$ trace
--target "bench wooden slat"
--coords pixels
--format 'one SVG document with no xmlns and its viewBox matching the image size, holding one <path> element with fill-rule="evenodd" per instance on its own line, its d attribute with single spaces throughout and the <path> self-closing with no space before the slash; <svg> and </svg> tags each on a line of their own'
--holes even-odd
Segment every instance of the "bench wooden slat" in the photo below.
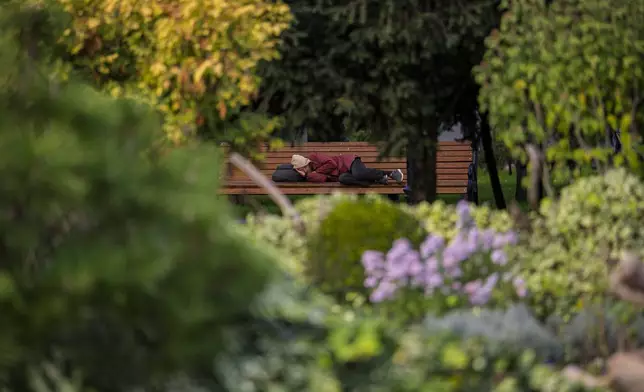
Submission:
<svg viewBox="0 0 644 392">
<path fill-rule="evenodd" d="M 292 187 L 294 186 L 278 186 L 283 194 L 290 195 L 327 194 L 335 192 L 348 193 L 357 193 L 362 194 L 366 193 L 387 194 L 403 194 L 404 192 L 401 186 L 385 186 L 355 187 L 346 186 L 336 183 L 325 183 L 325 186 Z M 233 195 L 266 195 L 265 189 L 249 186 L 245 187 L 227 187 L 222 189 L 222 194 Z M 460 187 L 437 187 L 437 193 L 442 194 L 464 194 L 467 190 L 466 186 Z"/>
<path fill-rule="evenodd" d="M 273 159 L 280 158 L 289 161 L 293 154 L 298 153 L 296 154 L 307 156 L 306 152 L 299 151 L 289 152 L 278 151 L 276 152 L 265 152 L 261 154 L 268 159 Z M 464 160 L 471 159 L 472 155 L 472 151 L 439 151 L 436 158 L 440 159 L 446 157 L 458 157 Z M 367 159 L 377 159 L 382 155 L 377 151 L 367 151 L 365 152 L 352 152 L 352 155 L 357 155 L 364 161 Z M 400 157 L 391 156 L 380 158 L 382 159 L 401 160 L 406 161 L 406 157 Z M 337 151 L 333 151 L 326 154 L 331 156 L 340 155 L 351 155 L 347 153 Z"/>
<path fill-rule="evenodd" d="M 443 174 L 461 174 L 467 175 L 467 170 L 469 166 L 469 162 L 445 162 L 438 166 L 436 170 L 438 175 Z M 277 168 L 277 164 L 272 164 L 268 165 L 260 165 L 257 167 L 260 171 L 270 173 L 272 174 Z M 386 169 L 396 165 L 389 163 L 383 163 L 379 162 L 377 163 L 372 163 L 368 166 L 378 169 L 382 167 Z M 233 174 L 241 171 L 235 167 L 232 168 L 232 172 Z M 403 173 L 407 173 L 407 168 L 403 166 L 404 167 L 399 167 Z"/>
<path fill-rule="evenodd" d="M 353 147 L 349 146 L 345 147 L 314 147 L 306 146 L 304 147 L 284 147 L 276 149 L 270 149 L 264 148 L 259 151 L 276 152 L 290 152 L 294 153 L 303 152 L 318 152 L 327 153 L 331 152 L 348 153 L 355 153 L 376 151 L 380 151 L 376 146 L 363 146 Z M 440 146 L 438 151 L 471 151 L 471 147 L 467 145 L 458 145 L 454 146 Z"/>
<path fill-rule="evenodd" d="M 467 164 L 460 163 L 462 164 L 460 166 L 452 167 L 445 167 L 439 166 L 437 169 L 437 174 L 457 174 L 461 173 L 465 175 L 467 174 Z M 394 170 L 392 169 L 399 166 L 393 165 L 390 163 L 371 163 L 368 167 L 376 168 L 384 170 Z M 269 165 L 262 165 L 258 166 L 258 169 L 263 172 L 268 172 L 272 174 L 276 169 L 278 165 L 276 164 Z M 240 170 L 236 168 L 232 168 L 232 173 L 236 173 Z M 406 166 L 399 169 L 405 173 L 407 172 Z"/>
<path fill-rule="evenodd" d="M 448 162 L 471 162 L 471 157 L 456 156 L 444 155 L 439 155 L 436 159 L 437 163 Z M 404 164 L 406 167 L 406 160 L 398 158 L 385 158 L 381 160 L 376 160 L 375 158 L 371 160 L 362 159 L 364 163 L 368 166 L 373 166 L 373 164 L 382 163 L 393 163 Z M 261 161 L 264 163 L 267 164 L 274 164 L 274 165 L 290 163 L 290 155 L 287 157 L 277 157 L 269 156 Z"/>
<path fill-rule="evenodd" d="M 470 162 L 466 161 L 460 162 L 442 162 L 437 165 L 437 173 L 467 173 Z M 370 162 L 367 166 L 374 168 L 379 168 L 384 170 L 388 169 L 392 170 L 398 168 L 406 172 L 406 162 Z M 273 163 L 267 164 L 263 162 L 256 166 L 261 170 L 268 170 L 272 171 L 276 170 L 277 166 L 286 162 L 281 162 L 277 163 Z M 233 170 L 237 170 L 235 167 Z"/>
<path fill-rule="evenodd" d="M 369 193 L 389 195 L 404 194 L 403 189 L 399 187 L 395 188 L 391 187 L 376 188 L 374 187 L 364 188 L 343 186 L 341 187 L 309 188 L 298 189 L 292 188 L 280 188 L 281 192 L 286 195 L 307 195 L 328 194 L 336 192 L 362 194 Z M 266 191 L 262 188 L 222 188 L 221 194 L 230 195 L 266 195 Z M 437 194 L 464 194 L 468 191 L 466 187 L 449 187 L 445 188 L 437 188 Z"/>
<path fill-rule="evenodd" d="M 360 141 L 350 141 L 348 142 L 308 142 L 301 144 L 296 144 L 295 147 L 309 146 L 312 147 L 338 146 L 344 147 L 345 146 L 376 146 L 384 144 L 382 143 L 376 143 Z M 439 144 L 440 146 L 461 145 L 465 145 L 470 146 L 469 142 L 445 141 L 440 141 Z M 285 144 L 289 145 L 288 143 Z"/>
<path fill-rule="evenodd" d="M 438 179 L 462 179 L 467 180 L 468 177 L 467 174 L 462 171 L 458 171 L 454 173 L 437 173 Z M 245 173 L 235 167 L 231 175 L 232 178 L 241 177 L 246 177 Z M 275 170 L 273 169 L 260 169 L 261 173 L 270 178 Z M 401 172 L 402 171 L 405 176 L 407 175 L 407 170 L 402 168 Z"/>
<path fill-rule="evenodd" d="M 446 174 L 442 174 L 440 172 L 437 176 L 437 180 L 444 179 L 454 179 L 452 180 L 460 179 L 466 182 L 468 178 L 467 173 L 458 172 L 460 173 Z M 232 172 L 231 179 L 245 178 L 249 178 L 243 172 L 238 169 Z M 270 178 L 275 170 L 269 169 L 271 170 L 261 169 L 260 172 L 264 175 Z M 405 176 L 407 175 L 406 170 L 401 170 Z"/>
<path fill-rule="evenodd" d="M 467 170 L 471 162 L 465 161 L 460 161 L 458 162 L 440 162 L 437 168 L 437 172 L 446 171 L 451 172 Z M 395 168 L 399 168 L 402 170 L 406 170 L 406 162 L 369 162 L 368 165 L 369 167 L 380 168 L 380 167 L 389 168 L 393 167 Z M 257 167 L 265 169 L 275 170 L 279 164 L 284 164 L 284 161 L 279 163 L 269 163 L 271 164 L 260 163 Z"/>
<path fill-rule="evenodd" d="M 280 188 L 322 188 L 330 186 L 345 186 L 337 182 L 309 183 L 311 182 L 277 182 L 276 185 Z M 233 180 L 232 179 L 227 181 L 222 184 L 227 188 L 245 188 L 254 186 L 253 182 L 247 179 Z M 436 186 L 440 188 L 450 187 L 467 186 L 467 181 L 464 182 L 460 180 L 444 180 L 436 182 Z M 387 185 L 380 185 L 395 188 L 404 188 L 399 184 L 391 183 Z M 374 185 L 372 187 L 376 187 L 379 185 Z"/>
</svg>

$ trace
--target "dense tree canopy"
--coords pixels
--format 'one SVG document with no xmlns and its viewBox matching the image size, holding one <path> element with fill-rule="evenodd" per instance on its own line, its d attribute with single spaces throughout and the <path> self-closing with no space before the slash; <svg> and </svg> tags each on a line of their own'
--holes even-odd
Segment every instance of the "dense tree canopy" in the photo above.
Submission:
<svg viewBox="0 0 644 392">
<path fill-rule="evenodd" d="M 541 0 L 513 0 L 504 2 L 505 15 L 499 31 L 495 31 L 487 41 L 488 50 L 484 61 L 476 71 L 477 78 L 482 86 L 480 102 L 490 114 L 490 122 L 499 135 L 517 156 L 521 156 L 526 145 L 544 146 L 546 158 L 557 163 L 559 169 L 565 168 L 565 162 L 575 161 L 582 166 L 592 163 L 608 164 L 612 159 L 611 135 L 620 131 L 622 149 L 612 162 L 619 165 L 639 166 L 638 149 L 641 153 L 642 124 L 644 113 L 642 102 L 644 75 L 640 66 L 644 60 L 644 5 L 641 1 L 557 0 L 548 5 Z"/>
<path fill-rule="evenodd" d="M 260 82 L 255 70 L 259 61 L 276 59 L 280 33 L 289 25 L 291 16 L 288 6 L 281 2 L 258 0 L 224 0 L 220 1 L 192 0 L 151 1 L 81 0 L 56 0 L 72 18 L 62 37 L 65 61 L 74 69 L 114 96 L 135 95 L 152 103 L 164 114 L 164 126 L 170 139 L 176 142 L 195 131 L 195 126 L 201 126 L 203 133 L 218 140 L 224 140 L 243 146 L 247 141 L 265 137 L 273 131 L 278 122 L 248 113 L 240 115 L 240 108 L 249 103 L 255 95 Z"/>
<path fill-rule="evenodd" d="M 273 114 L 283 114 L 288 121 L 286 125 L 293 131 L 305 127 L 333 138 L 340 134 L 365 132 L 374 139 L 388 141 L 388 149 L 394 152 L 409 150 L 413 171 L 418 172 L 413 185 L 416 200 L 435 198 L 435 144 L 440 125 L 451 120 L 456 113 L 468 106 L 468 111 L 474 112 L 477 92 L 471 76 L 471 67 L 480 61 L 483 51 L 483 40 L 497 22 L 497 4 L 493 1 L 442 1 L 436 2 L 412 0 L 398 1 L 389 0 L 339 1 L 320 1 L 293 2 L 292 8 L 298 23 L 289 32 L 291 39 L 285 43 L 282 60 L 268 65 L 263 71 L 266 76 L 262 97 Z"/>
</svg>

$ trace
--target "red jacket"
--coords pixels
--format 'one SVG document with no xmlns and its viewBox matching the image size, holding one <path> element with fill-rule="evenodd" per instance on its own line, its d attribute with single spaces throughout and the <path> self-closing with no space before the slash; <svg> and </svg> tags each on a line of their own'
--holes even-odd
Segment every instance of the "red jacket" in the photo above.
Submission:
<svg viewBox="0 0 644 392">
<path fill-rule="evenodd" d="M 312 164 L 313 171 L 308 174 L 307 181 L 312 182 L 318 182 L 337 181 L 340 174 L 342 174 L 350 171 L 351 165 L 357 156 L 353 154 L 334 156 L 330 156 L 318 153 L 312 153 L 308 155 L 308 157 Z"/>
</svg>

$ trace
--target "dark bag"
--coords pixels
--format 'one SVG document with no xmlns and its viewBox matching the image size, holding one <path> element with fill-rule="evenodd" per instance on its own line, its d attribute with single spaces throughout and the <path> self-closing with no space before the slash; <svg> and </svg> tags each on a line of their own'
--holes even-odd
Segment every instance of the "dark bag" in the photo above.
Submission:
<svg viewBox="0 0 644 392">
<path fill-rule="evenodd" d="M 293 166 L 290 164 L 281 164 L 277 166 L 275 171 L 272 175 L 272 181 L 277 182 L 301 182 L 306 181 L 306 178 L 293 169 Z"/>
</svg>

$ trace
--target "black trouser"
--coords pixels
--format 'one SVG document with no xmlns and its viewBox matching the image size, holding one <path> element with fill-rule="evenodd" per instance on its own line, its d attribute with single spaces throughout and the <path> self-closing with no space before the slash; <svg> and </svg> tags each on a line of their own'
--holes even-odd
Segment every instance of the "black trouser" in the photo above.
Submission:
<svg viewBox="0 0 644 392">
<path fill-rule="evenodd" d="M 360 157 L 356 157 L 352 163 L 349 172 L 341 174 L 338 179 L 339 182 L 345 185 L 366 186 L 376 183 L 382 183 L 387 175 L 385 171 L 379 169 L 369 168 L 361 161 Z"/>
</svg>

